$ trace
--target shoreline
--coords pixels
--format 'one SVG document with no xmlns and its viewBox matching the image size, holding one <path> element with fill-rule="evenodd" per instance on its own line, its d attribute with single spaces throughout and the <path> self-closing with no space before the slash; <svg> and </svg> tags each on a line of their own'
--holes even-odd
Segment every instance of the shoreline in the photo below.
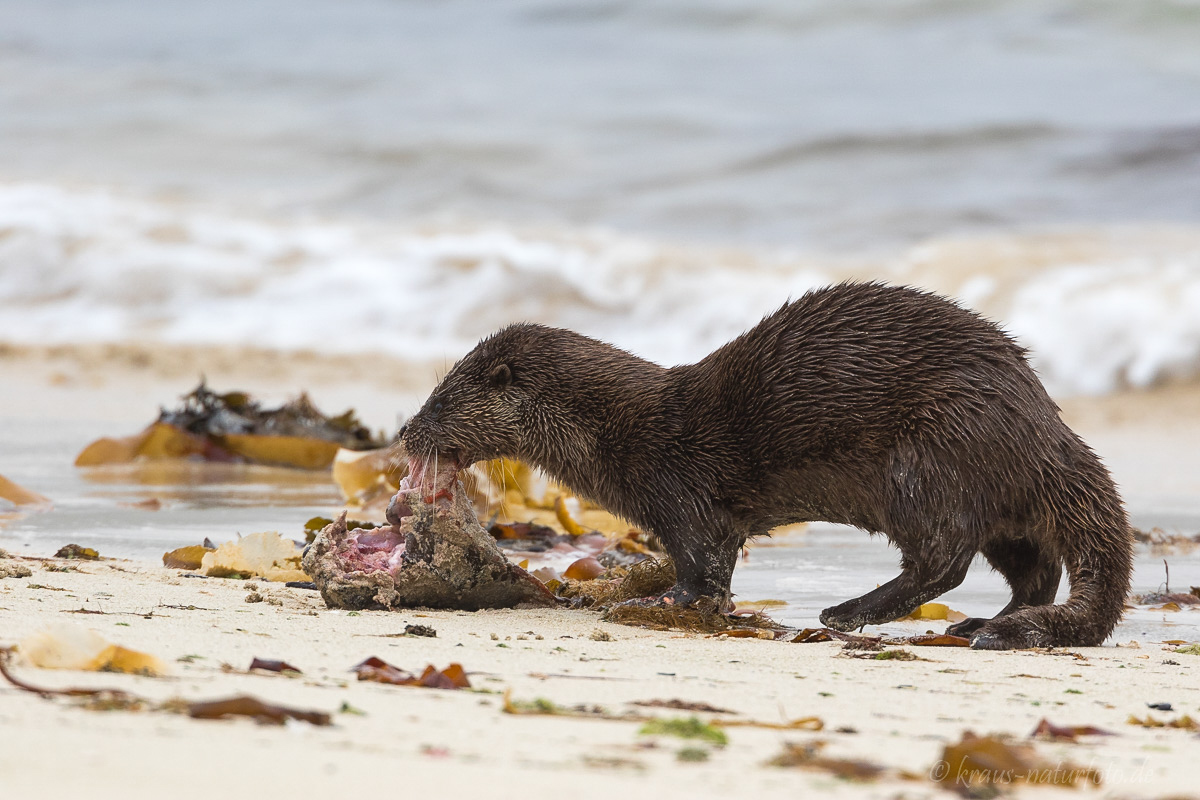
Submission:
<svg viewBox="0 0 1200 800">
<path fill-rule="evenodd" d="M 249 347 L 143 344 L 49 345 L 41 346 L 0 343 L 0 382 L 10 388 L 0 419 L 26 424 L 65 419 L 94 422 L 103 435 L 130 435 L 153 421 L 160 406 L 171 406 L 203 378 L 217 391 L 246 390 L 268 404 L 279 403 L 305 390 L 322 411 L 335 414 L 352 407 L 369 428 L 390 431 L 419 407 L 451 362 L 407 361 L 384 354 L 361 353 L 341 355 L 303 351 L 289 352 Z M 1103 458 L 1127 499 L 1134 508 L 1151 508 L 1156 504 L 1187 505 L 1181 521 L 1200 527 L 1200 471 L 1192 469 L 1195 453 L 1200 451 L 1200 379 L 1165 382 L 1149 389 L 1129 389 L 1102 396 L 1077 396 L 1058 399 L 1065 420 Z M 0 475 L 13 470 L 13 465 L 0 463 Z"/>
</svg>

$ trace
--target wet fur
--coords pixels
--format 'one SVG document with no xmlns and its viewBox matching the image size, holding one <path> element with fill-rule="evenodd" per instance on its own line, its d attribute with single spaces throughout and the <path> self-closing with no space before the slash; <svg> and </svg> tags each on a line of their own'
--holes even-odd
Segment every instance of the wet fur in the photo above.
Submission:
<svg viewBox="0 0 1200 800">
<path fill-rule="evenodd" d="M 937 295 L 875 284 L 844 284 L 808 293 L 696 364 L 665 368 L 571 331 L 526 324 L 512 325 L 487 338 L 453 368 L 403 432 L 403 443 L 414 457 L 451 459 L 457 466 L 506 455 L 536 465 L 574 491 L 656 534 L 676 563 L 679 581 L 667 601 L 690 602 L 702 595 L 726 598 L 740 545 L 780 524 L 817 520 L 846 524 L 886 535 L 900 550 L 902 572 L 896 579 L 821 614 L 822 623 L 845 631 L 891 620 L 959 585 L 977 552 L 1008 580 L 1014 600 L 993 620 L 970 620 L 953 627 L 981 648 L 1101 644 L 1119 620 L 1130 580 L 1132 540 L 1118 492 L 1096 455 L 1067 427 L 1018 346 L 993 324 Z M 1064 566 L 1071 582 L 1070 598 L 1062 605 L 1052 605 Z"/>
</svg>

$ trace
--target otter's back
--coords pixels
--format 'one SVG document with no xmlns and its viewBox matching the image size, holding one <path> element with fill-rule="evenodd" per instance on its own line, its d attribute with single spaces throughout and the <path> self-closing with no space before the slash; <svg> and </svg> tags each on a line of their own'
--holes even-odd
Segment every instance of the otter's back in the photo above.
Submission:
<svg viewBox="0 0 1200 800">
<path fill-rule="evenodd" d="M 786 305 L 694 366 L 690 380 L 700 389 L 696 402 L 719 404 L 733 436 L 748 442 L 772 442 L 772 461 L 815 457 L 823 453 L 859 456 L 891 449 L 900 439 L 918 437 L 925 431 L 944 439 L 958 437 L 979 445 L 1048 426 L 1061 429 L 1057 410 L 1026 361 L 1024 350 L 991 322 L 940 297 L 914 289 L 870 283 L 848 283 L 814 291 Z"/>
</svg>

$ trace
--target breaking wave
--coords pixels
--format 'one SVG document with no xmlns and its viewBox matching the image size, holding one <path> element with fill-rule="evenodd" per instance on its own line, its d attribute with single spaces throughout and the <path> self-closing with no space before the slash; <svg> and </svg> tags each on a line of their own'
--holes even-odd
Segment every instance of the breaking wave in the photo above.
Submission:
<svg viewBox="0 0 1200 800">
<path fill-rule="evenodd" d="M 385 353 L 417 361 L 453 360 L 491 330 L 516 319 L 572 327 L 666 364 L 693 361 L 753 324 L 759 317 L 811 288 L 847 278 L 880 279 L 919 285 L 950 294 L 1001 323 L 1032 351 L 1036 366 L 1054 393 L 1097 394 L 1200 373 L 1200 231 L 1187 229 L 1089 230 L 1036 235 L 933 241 L 892 259 L 807 258 L 776 251 L 684 247 L 605 232 L 487 227 L 408 227 L 353 220 L 257 218 L 231 211 L 52 185 L 0 185 L 0 340 L 22 343 L 154 342 L 171 344 L 248 345 L 274 349 Z"/>
</svg>

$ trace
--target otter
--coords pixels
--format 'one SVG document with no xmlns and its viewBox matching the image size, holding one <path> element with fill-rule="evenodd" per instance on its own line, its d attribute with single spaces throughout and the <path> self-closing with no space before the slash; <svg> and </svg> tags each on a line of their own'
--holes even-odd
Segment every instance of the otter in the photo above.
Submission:
<svg viewBox="0 0 1200 800">
<path fill-rule="evenodd" d="M 1119 492 L 1098 457 L 1065 423 L 1018 344 L 993 323 L 941 296 L 908 287 L 852 282 L 808 292 L 697 363 L 666 368 L 573 331 L 525 323 L 511 325 L 484 339 L 448 372 L 400 434 L 417 482 L 445 486 L 456 471 L 480 460 L 508 457 L 537 466 L 572 491 L 656 535 L 676 566 L 677 584 L 654 603 L 688 604 L 706 596 L 728 604 L 732 574 L 743 543 L 784 524 L 824 520 L 883 534 L 900 550 L 901 574 L 861 596 L 822 611 L 822 624 L 843 631 L 897 619 L 960 584 L 978 552 L 1008 581 L 1013 599 L 994 619 L 970 618 L 948 628 L 981 649 L 1101 645 L 1120 619 L 1131 578 L 1132 538 Z M 1067 601 L 1053 604 L 1064 567 L 1071 583 Z"/>
</svg>

